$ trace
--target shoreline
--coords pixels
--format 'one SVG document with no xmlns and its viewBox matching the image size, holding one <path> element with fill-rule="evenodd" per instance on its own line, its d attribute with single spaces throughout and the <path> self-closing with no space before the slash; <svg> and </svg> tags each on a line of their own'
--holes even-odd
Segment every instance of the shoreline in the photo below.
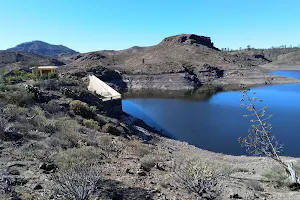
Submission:
<svg viewBox="0 0 300 200">
<path fill-rule="evenodd" d="M 263 65 L 250 70 L 248 69 L 235 69 L 227 70 L 223 77 L 217 78 L 210 80 L 203 80 L 196 78 L 192 79 L 188 78 L 186 74 L 182 73 L 163 74 L 157 75 L 123 75 L 123 79 L 126 84 L 127 82 L 127 91 L 155 90 L 168 91 L 194 91 L 209 87 L 215 88 L 222 87 L 225 91 L 230 90 L 239 90 L 241 85 L 248 87 L 267 85 L 274 84 L 287 84 L 300 83 L 299 79 L 280 76 L 270 74 L 270 72 L 281 70 L 299 70 L 300 66 L 277 66 L 275 69 L 274 66 L 268 65 Z"/>
</svg>

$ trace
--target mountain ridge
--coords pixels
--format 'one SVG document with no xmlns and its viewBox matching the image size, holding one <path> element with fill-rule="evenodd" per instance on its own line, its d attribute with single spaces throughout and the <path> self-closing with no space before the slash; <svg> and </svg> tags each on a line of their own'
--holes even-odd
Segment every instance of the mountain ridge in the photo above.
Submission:
<svg viewBox="0 0 300 200">
<path fill-rule="evenodd" d="M 48 56 L 54 56 L 69 55 L 73 55 L 78 53 L 80 53 L 67 47 L 61 44 L 60 45 L 56 45 L 52 44 L 42 41 L 38 40 L 33 40 L 35 41 L 26 42 L 19 44 L 14 47 L 6 49 L 9 51 L 24 51 L 39 55 Z"/>
</svg>

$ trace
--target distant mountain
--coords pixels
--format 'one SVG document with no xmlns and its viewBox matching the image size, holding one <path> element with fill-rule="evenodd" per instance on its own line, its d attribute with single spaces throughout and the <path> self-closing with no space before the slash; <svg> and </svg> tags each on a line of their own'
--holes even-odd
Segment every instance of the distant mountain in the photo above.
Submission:
<svg viewBox="0 0 300 200">
<path fill-rule="evenodd" d="M 42 65 L 52 65 L 59 66 L 64 65 L 64 63 L 55 59 L 44 56 L 33 54 L 28 52 L 14 51 L 0 51 L 0 67 L 7 67 L 11 68 L 12 66 L 16 67 L 21 66 L 26 66 L 30 67 Z"/>
<path fill-rule="evenodd" d="M 29 52 L 35 54 L 47 56 L 54 56 L 69 55 L 73 55 L 78 53 L 80 53 L 62 45 L 54 45 L 41 41 L 33 41 L 31 42 L 27 42 L 20 44 L 15 47 L 7 49 L 7 50 L 14 51 L 24 51 Z"/>
</svg>

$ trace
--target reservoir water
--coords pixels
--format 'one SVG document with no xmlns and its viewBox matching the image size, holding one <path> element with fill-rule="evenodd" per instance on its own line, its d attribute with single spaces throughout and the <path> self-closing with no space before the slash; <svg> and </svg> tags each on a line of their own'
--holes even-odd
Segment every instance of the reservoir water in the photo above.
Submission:
<svg viewBox="0 0 300 200">
<path fill-rule="evenodd" d="M 246 108 L 240 106 L 241 92 L 237 91 L 231 91 L 221 92 L 208 90 L 192 94 L 184 93 L 150 92 L 125 94 L 122 103 L 123 111 L 143 120 L 149 125 L 163 132 L 165 134 L 177 140 L 184 141 L 206 150 L 234 155 L 248 155 L 238 142 L 238 138 L 247 136 L 250 125 L 250 119 L 242 116 L 246 114 L 251 114 Z M 264 99 L 262 105 L 268 105 L 267 112 L 274 116 L 268 121 L 273 125 L 272 132 L 280 143 L 284 145 L 284 151 L 282 155 L 300 157 L 300 84 L 278 84 L 276 85 L 269 85 L 251 88 L 251 93 L 256 92 L 255 96 L 259 99 Z M 300 78 L 300 71 L 278 71 L 273 73 L 282 76 Z"/>
</svg>

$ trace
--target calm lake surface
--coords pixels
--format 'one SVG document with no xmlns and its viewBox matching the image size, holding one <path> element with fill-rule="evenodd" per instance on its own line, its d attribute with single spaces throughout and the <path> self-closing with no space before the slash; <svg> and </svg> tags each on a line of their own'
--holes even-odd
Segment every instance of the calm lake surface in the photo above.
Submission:
<svg viewBox="0 0 300 200">
<path fill-rule="evenodd" d="M 167 135 L 173 138 L 181 141 L 185 141 L 200 148 L 216 152 L 234 155 L 248 155 L 237 141 L 238 137 L 243 137 L 247 136 L 250 125 L 250 118 L 243 117 L 244 114 L 251 114 L 246 108 L 240 106 L 241 93 L 237 91 L 222 92 L 210 91 L 205 91 L 194 94 L 180 93 L 175 94 L 164 92 L 163 94 L 158 92 L 138 93 L 124 95 L 123 103 L 123 111 L 143 120 L 149 125 L 163 131 Z M 299 148 L 300 140 L 300 84 L 283 84 L 279 85 L 270 85 L 252 88 L 250 92 L 256 92 L 257 99 L 263 99 L 262 105 L 268 105 L 267 112 L 274 115 L 269 121 L 273 126 L 272 132 L 280 143 L 284 144 L 284 150 L 283 155 L 289 156 L 300 157 L 300 152 Z M 278 71 L 273 73 L 282 76 L 300 78 L 300 71 Z"/>
</svg>

